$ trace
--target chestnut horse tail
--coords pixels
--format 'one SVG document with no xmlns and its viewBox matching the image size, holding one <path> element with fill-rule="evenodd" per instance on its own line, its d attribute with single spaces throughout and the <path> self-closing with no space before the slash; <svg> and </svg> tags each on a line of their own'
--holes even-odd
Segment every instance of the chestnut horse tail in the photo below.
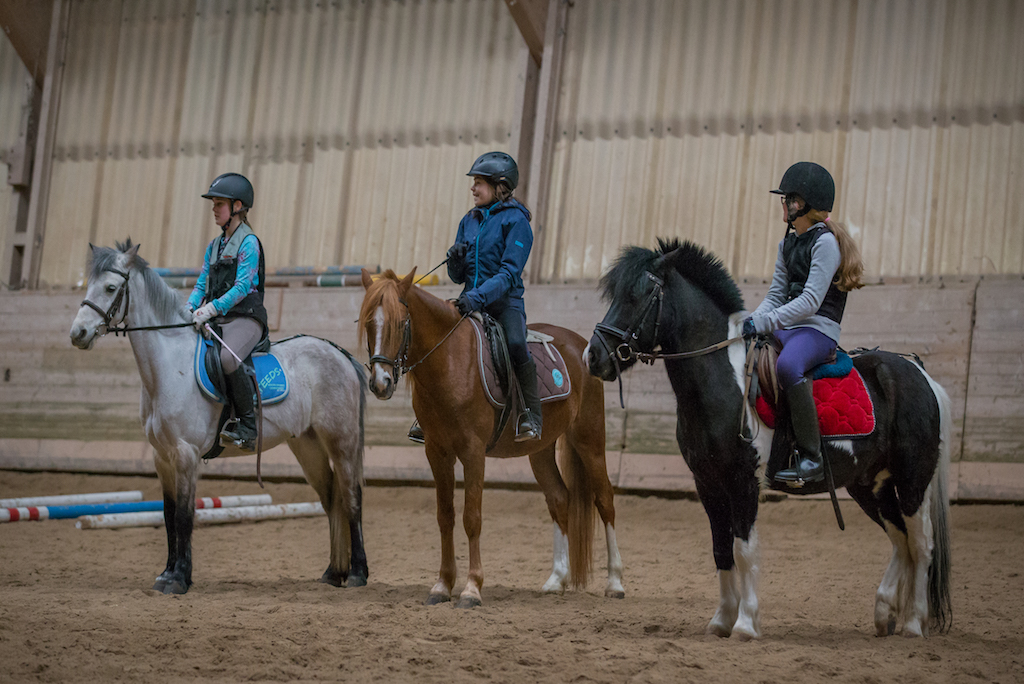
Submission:
<svg viewBox="0 0 1024 684">
<path fill-rule="evenodd" d="M 559 458 L 562 474 L 568 489 L 568 528 L 567 532 L 569 550 L 570 582 L 574 589 L 585 589 L 592 571 L 592 555 L 594 530 L 595 498 L 596 493 L 589 475 L 579 452 L 567 433 L 559 441 Z"/>
</svg>

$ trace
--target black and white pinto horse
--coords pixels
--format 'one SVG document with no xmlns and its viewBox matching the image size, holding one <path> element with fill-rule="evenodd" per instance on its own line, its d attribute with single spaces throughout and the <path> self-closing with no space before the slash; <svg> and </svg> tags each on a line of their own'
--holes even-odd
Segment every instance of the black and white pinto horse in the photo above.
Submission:
<svg viewBox="0 0 1024 684">
<path fill-rule="evenodd" d="M 584 353 L 591 373 L 609 382 L 637 361 L 637 353 L 675 353 L 701 349 L 732 338 L 738 340 L 715 352 L 690 358 L 663 361 L 677 401 L 677 440 L 711 524 L 714 556 L 720 583 L 720 605 L 707 627 L 707 634 L 744 639 L 760 637 L 757 584 L 758 539 L 755 525 L 761 484 L 758 469 L 767 463 L 773 434 L 743 403 L 745 345 L 739 335 L 746 313 L 739 290 L 718 258 L 693 243 L 660 240 L 658 251 L 627 246 L 602 279 L 603 297 L 611 306 Z M 949 508 L 946 486 L 949 457 L 950 409 L 946 393 L 920 366 L 892 352 L 870 352 L 856 357 L 854 364 L 864 378 L 875 408 L 876 428 L 868 438 L 825 441 L 825 449 L 836 477 L 835 487 L 844 487 L 869 517 L 884 529 L 892 544 L 892 557 L 876 594 L 874 621 L 878 636 L 895 634 L 898 621 L 905 636 L 927 635 L 929 626 L 945 631 L 951 622 Z"/>
</svg>

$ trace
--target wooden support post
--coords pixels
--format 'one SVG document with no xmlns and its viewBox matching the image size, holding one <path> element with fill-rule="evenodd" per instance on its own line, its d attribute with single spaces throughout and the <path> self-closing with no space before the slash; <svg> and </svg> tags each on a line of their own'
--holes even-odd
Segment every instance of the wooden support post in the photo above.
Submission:
<svg viewBox="0 0 1024 684">
<path fill-rule="evenodd" d="M 8 166 L 7 183 L 11 188 L 13 202 L 9 214 L 6 218 L 7 233 L 0 259 L 0 280 L 12 289 L 19 289 L 24 286 L 26 275 L 24 264 L 25 243 L 27 239 L 27 223 L 31 192 L 31 178 L 38 127 L 38 122 L 42 91 L 33 77 L 29 76 L 25 80 L 25 92 L 17 145 L 7 162 Z"/>
<path fill-rule="evenodd" d="M 529 182 L 537 108 L 537 91 L 539 80 L 539 66 L 533 59 L 528 48 L 524 46 L 520 53 L 518 61 L 516 97 L 510 139 L 509 151 L 517 163 L 520 172 L 519 185 L 515 195 L 528 205 L 530 201 L 528 194 Z"/>
<path fill-rule="evenodd" d="M 548 247 L 545 229 L 548 195 L 551 181 L 550 176 L 551 162 L 556 134 L 559 93 L 568 19 L 569 0 L 549 0 L 543 54 L 539 77 L 536 113 L 526 195 L 533 213 L 534 245 L 531 255 L 529 282 L 539 282 L 544 253 Z"/>
<path fill-rule="evenodd" d="M 53 6 L 45 74 L 39 110 L 39 119 L 32 174 L 31 189 L 25 231 L 10 245 L 16 254 L 20 250 L 22 276 L 29 288 L 38 288 L 53 153 L 55 141 L 70 10 L 68 0 L 53 0 Z"/>
<path fill-rule="evenodd" d="M 549 5 L 548 0 L 506 0 L 506 4 L 522 35 L 535 64 L 540 65 L 542 61 L 544 35 Z"/>
</svg>

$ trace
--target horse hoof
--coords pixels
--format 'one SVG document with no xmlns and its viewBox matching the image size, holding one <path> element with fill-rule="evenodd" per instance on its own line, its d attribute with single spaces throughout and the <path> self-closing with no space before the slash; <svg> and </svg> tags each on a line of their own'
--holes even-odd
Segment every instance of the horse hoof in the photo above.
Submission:
<svg viewBox="0 0 1024 684">
<path fill-rule="evenodd" d="M 606 589 L 605 594 L 606 598 L 619 599 L 624 599 L 625 595 L 624 590 L 616 590 Z"/>
<path fill-rule="evenodd" d="M 160 578 L 159 577 L 151 589 L 158 592 L 163 593 L 167 585 L 168 580 Z"/>
<path fill-rule="evenodd" d="M 165 595 L 171 594 L 172 595 L 183 595 L 187 593 L 189 587 L 177 580 L 169 580 L 162 590 Z"/>
<path fill-rule="evenodd" d="M 482 605 L 482 601 L 474 596 L 461 596 L 457 604 L 457 608 L 464 609 L 471 609 Z"/>
<path fill-rule="evenodd" d="M 328 568 L 319 580 L 320 583 L 322 583 L 337 587 L 341 587 L 345 586 L 345 577 L 343 573 Z"/>
<path fill-rule="evenodd" d="M 447 603 L 451 601 L 451 597 L 449 595 L 438 593 L 431 593 L 425 601 L 425 605 L 438 605 L 443 603 Z"/>
<path fill-rule="evenodd" d="M 361 587 L 367 585 L 367 576 L 353 574 L 349 576 L 346 586 L 350 588 L 355 587 Z"/>
<path fill-rule="evenodd" d="M 720 625 L 709 624 L 705 632 L 705 636 L 711 637 L 726 638 L 730 637 L 732 631 Z"/>
</svg>

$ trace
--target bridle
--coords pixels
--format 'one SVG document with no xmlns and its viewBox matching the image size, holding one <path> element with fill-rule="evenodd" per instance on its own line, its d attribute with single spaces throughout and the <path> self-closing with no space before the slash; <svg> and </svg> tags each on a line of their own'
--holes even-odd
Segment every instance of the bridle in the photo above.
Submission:
<svg viewBox="0 0 1024 684">
<path fill-rule="evenodd" d="M 128 329 L 126 324 L 119 328 L 111 324 L 121 305 L 123 299 L 125 314 L 120 319 L 123 324 L 127 314 L 130 297 L 130 291 L 128 287 L 130 273 L 114 268 L 109 268 L 104 271 L 110 271 L 122 277 L 123 281 L 120 285 L 114 298 L 106 311 L 88 299 L 84 299 L 79 306 L 89 306 L 102 316 L 104 326 L 108 332 L 114 332 L 115 336 L 119 333 L 125 333 Z"/>
<path fill-rule="evenodd" d="M 103 324 L 107 333 L 112 332 L 116 335 L 134 331 L 158 330 L 193 326 L 192 322 L 149 326 L 128 327 L 126 319 L 130 301 L 130 292 L 129 285 L 130 273 L 112 267 L 103 270 L 114 273 L 122 277 L 123 281 L 119 287 L 115 296 L 108 309 L 104 310 L 98 305 L 88 299 L 82 300 L 80 307 L 87 306 L 96 311 L 103 319 Z M 124 313 L 119 320 L 123 324 L 119 327 L 113 324 L 114 318 L 121 306 L 122 299 L 124 303 Z"/>
<path fill-rule="evenodd" d="M 652 364 L 656 356 L 639 350 L 634 345 L 638 340 L 644 324 L 651 311 L 657 306 L 657 313 L 655 319 L 654 339 L 657 343 L 664 298 L 664 281 L 647 270 L 645 274 L 646 278 L 653 282 L 654 286 L 628 327 L 624 330 L 603 322 L 598 323 L 595 327 L 595 332 L 608 354 L 616 360 L 616 366 L 618 371 L 618 361 L 627 362 L 635 358 L 646 364 Z M 617 339 L 618 343 L 613 352 L 606 342 L 605 335 L 609 335 L 613 339 Z"/>
<path fill-rule="evenodd" d="M 408 311 L 408 303 L 400 298 L 399 303 L 406 307 L 406 315 L 403 326 L 403 340 L 395 357 L 391 358 L 380 354 L 371 355 L 366 366 L 368 372 L 374 363 L 391 366 L 394 377 L 394 383 L 397 384 L 402 375 L 409 373 L 422 363 L 452 335 L 468 314 L 462 316 L 446 335 L 419 360 L 411 365 L 407 365 L 408 353 L 411 342 L 411 316 Z"/>
<path fill-rule="evenodd" d="M 677 360 L 698 357 L 720 350 L 743 338 L 739 336 L 693 351 L 679 352 L 642 351 L 636 346 L 647 318 L 656 307 L 657 311 L 654 324 L 654 345 L 658 344 L 658 337 L 664 301 L 664 280 L 647 270 L 644 275 L 653 283 L 653 287 L 630 324 L 625 330 L 601 321 L 595 327 L 595 335 L 608 355 L 614 363 L 619 384 L 620 406 L 624 408 L 620 362 L 628 362 L 634 359 L 651 366 L 657 359 L 670 360 Z M 613 351 L 609 346 L 606 336 L 619 342 Z"/>
<path fill-rule="evenodd" d="M 366 367 L 369 372 L 373 364 L 378 363 L 392 367 L 393 376 L 396 386 L 400 377 L 412 369 L 406 366 L 409 347 L 411 343 L 411 317 L 408 312 L 408 304 L 402 299 L 398 300 L 405 306 L 407 311 L 403 326 L 403 339 L 399 349 L 395 357 L 391 358 L 380 354 L 371 355 Z"/>
</svg>

